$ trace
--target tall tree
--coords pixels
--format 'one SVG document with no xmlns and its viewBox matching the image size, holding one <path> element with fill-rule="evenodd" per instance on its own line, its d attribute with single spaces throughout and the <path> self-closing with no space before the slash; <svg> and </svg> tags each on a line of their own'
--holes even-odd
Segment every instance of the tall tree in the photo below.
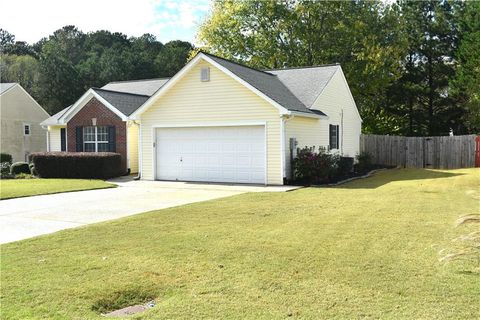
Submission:
<svg viewBox="0 0 480 320">
<path fill-rule="evenodd" d="M 449 79 L 453 76 L 455 71 L 454 60 L 454 55 L 457 45 L 458 33 L 454 14 L 460 4 L 447 1 L 404 1 L 400 2 L 401 13 L 404 19 L 404 31 L 408 38 L 408 52 L 404 60 L 404 73 L 395 89 L 398 94 L 393 106 L 398 110 L 406 109 L 409 118 L 408 129 L 409 134 L 431 135 L 448 134 L 453 124 L 453 120 L 459 117 L 459 111 L 448 94 Z"/>
<path fill-rule="evenodd" d="M 43 44 L 40 56 L 40 85 L 39 95 L 48 112 L 53 113 L 73 103 L 84 92 L 85 88 L 82 83 L 80 75 L 77 66 L 84 55 L 82 48 L 86 36 L 74 26 L 67 26 L 59 30 L 55 31 L 53 35 Z"/>
<path fill-rule="evenodd" d="M 460 40 L 458 50 L 456 54 L 457 64 L 458 64 L 455 77 L 451 81 L 451 88 L 450 92 L 454 97 L 463 110 L 463 116 L 455 127 L 458 133 L 480 133 L 480 2 L 471 1 L 465 3 L 465 10 L 461 13 L 459 18 Z"/>
<path fill-rule="evenodd" d="M 400 76 L 400 61 L 405 52 L 405 41 L 399 27 L 399 17 L 394 7 L 379 1 L 324 2 L 303 0 L 270 1 L 236 0 L 218 0 L 214 2 L 211 14 L 200 27 L 198 38 L 207 50 L 224 57 L 241 61 L 257 68 L 274 68 L 307 66 L 337 62 L 341 63 L 363 117 L 364 129 L 368 132 L 398 132 L 399 125 L 385 113 L 386 97 L 387 88 Z"/>
<path fill-rule="evenodd" d="M 155 59 L 155 68 L 156 74 L 160 77 L 171 77 L 177 72 L 184 66 L 191 51 L 195 48 L 188 42 L 176 40 L 166 43 Z"/>
</svg>

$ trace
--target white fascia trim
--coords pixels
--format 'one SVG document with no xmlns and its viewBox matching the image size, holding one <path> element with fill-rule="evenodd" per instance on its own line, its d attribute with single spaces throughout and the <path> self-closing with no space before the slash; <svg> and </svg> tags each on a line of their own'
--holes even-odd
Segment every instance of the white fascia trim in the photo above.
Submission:
<svg viewBox="0 0 480 320">
<path fill-rule="evenodd" d="M 300 112 L 291 111 L 289 114 L 290 115 L 292 115 L 300 117 L 314 118 L 319 119 L 328 119 L 329 117 L 325 115 L 312 114 Z"/>
<path fill-rule="evenodd" d="M 361 122 L 363 122 L 363 119 L 362 119 L 355 101 L 345 76 L 343 70 L 340 65 L 341 75 L 343 80 L 349 94 L 350 98 L 353 103 L 353 104 L 355 107 L 356 112 Z"/>
<path fill-rule="evenodd" d="M 130 115 L 130 118 L 133 119 L 138 120 L 140 115 L 146 111 L 153 103 L 155 101 L 160 97 L 170 88 L 182 78 L 184 74 L 190 70 L 197 62 L 200 58 L 200 55 L 197 55 L 169 80 L 156 92 L 139 108 L 135 112 Z"/>
<path fill-rule="evenodd" d="M 242 126 L 266 126 L 266 121 L 234 121 L 232 122 L 196 122 L 192 123 L 170 124 L 165 124 L 153 125 L 152 128 L 178 128 L 201 127 L 219 127 Z"/>
<path fill-rule="evenodd" d="M 89 89 L 79 100 L 77 100 L 72 108 L 66 112 L 66 114 L 62 116 L 61 122 L 66 123 L 77 113 L 83 108 L 90 99 L 94 97 L 102 103 L 106 107 L 120 117 L 123 121 L 127 121 L 128 117 L 126 116 L 107 101 L 102 97 L 96 93 L 93 89 Z"/>
<path fill-rule="evenodd" d="M 225 73 L 230 76 L 235 80 L 244 85 L 244 86 L 248 88 L 260 97 L 262 98 L 271 104 L 276 108 L 278 109 L 281 115 L 286 114 L 290 114 L 290 111 L 275 101 L 270 98 L 260 91 L 242 79 L 237 76 L 233 73 L 216 62 L 209 57 L 203 54 L 200 54 L 203 59 L 212 64 Z"/>
<path fill-rule="evenodd" d="M 182 78 L 186 73 L 202 59 L 208 62 L 216 67 L 252 91 L 260 97 L 264 99 L 272 105 L 279 110 L 280 114 L 291 114 L 288 110 L 252 86 L 204 54 L 200 53 L 186 65 L 176 74 L 162 87 L 152 96 L 138 109 L 129 117 L 132 119 L 137 119 L 144 112 L 160 97 Z"/>
</svg>

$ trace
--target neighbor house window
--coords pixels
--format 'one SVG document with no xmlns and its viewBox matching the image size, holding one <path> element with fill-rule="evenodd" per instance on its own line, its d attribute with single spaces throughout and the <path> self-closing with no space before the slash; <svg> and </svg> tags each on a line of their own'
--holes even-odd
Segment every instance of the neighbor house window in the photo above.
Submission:
<svg viewBox="0 0 480 320">
<path fill-rule="evenodd" d="M 84 146 L 83 150 L 86 152 L 109 152 L 109 131 L 107 126 L 88 126 L 83 128 L 83 140 Z"/>
<path fill-rule="evenodd" d="M 24 124 L 23 127 L 24 134 L 25 136 L 29 136 L 31 133 L 31 128 L 30 124 Z"/>
<path fill-rule="evenodd" d="M 329 125 L 329 148 L 330 150 L 339 148 L 339 125 Z"/>
</svg>

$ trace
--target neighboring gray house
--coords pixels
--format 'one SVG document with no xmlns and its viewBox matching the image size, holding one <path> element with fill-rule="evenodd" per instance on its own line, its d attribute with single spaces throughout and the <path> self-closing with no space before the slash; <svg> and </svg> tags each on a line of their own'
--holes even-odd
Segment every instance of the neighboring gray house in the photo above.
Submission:
<svg viewBox="0 0 480 320">
<path fill-rule="evenodd" d="M 1 122 L 0 139 L 0 152 L 11 154 L 14 162 L 27 160 L 30 153 L 35 152 L 47 151 L 46 130 L 39 124 L 50 116 L 30 95 L 19 83 L 0 83 L 0 118 Z"/>
</svg>

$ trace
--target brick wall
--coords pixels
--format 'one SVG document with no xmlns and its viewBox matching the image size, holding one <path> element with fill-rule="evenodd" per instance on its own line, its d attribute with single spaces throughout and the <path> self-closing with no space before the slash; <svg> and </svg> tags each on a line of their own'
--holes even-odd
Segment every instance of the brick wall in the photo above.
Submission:
<svg viewBox="0 0 480 320">
<path fill-rule="evenodd" d="M 122 165 L 127 171 L 127 154 L 126 131 L 126 123 L 119 117 L 95 98 L 93 98 L 67 123 L 67 151 L 72 152 L 76 152 L 76 126 L 92 126 L 92 118 L 96 118 L 96 126 L 115 126 L 116 132 L 116 152 L 121 154 L 122 158 Z"/>
</svg>

